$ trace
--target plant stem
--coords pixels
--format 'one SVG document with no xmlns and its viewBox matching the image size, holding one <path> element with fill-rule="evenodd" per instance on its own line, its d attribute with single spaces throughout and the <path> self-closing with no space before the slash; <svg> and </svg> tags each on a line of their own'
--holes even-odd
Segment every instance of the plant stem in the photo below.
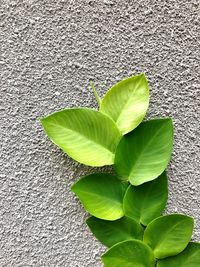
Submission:
<svg viewBox="0 0 200 267">
<path fill-rule="evenodd" d="M 96 100 L 99 106 L 99 109 L 101 105 L 101 101 L 102 101 L 98 94 L 96 90 L 93 82 L 91 81 L 93 80 L 88 81 L 90 82 L 90 85 L 91 87 Z"/>
</svg>

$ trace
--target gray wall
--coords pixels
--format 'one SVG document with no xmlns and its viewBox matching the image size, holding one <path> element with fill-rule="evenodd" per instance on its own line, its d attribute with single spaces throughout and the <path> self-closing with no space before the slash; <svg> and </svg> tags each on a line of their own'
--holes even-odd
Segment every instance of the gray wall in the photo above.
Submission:
<svg viewBox="0 0 200 267">
<path fill-rule="evenodd" d="M 0 266 L 18 267 L 37 266 L 101 267 L 100 256 L 105 249 L 91 235 L 84 223 L 87 216 L 69 189 L 70 185 L 83 174 L 94 171 L 71 160 L 50 142 L 45 135 L 38 120 L 41 117 L 64 107 L 81 106 L 95 107 L 96 103 L 88 85 L 88 79 L 93 79 L 99 92 L 102 96 L 111 85 L 124 77 L 144 71 L 148 77 L 151 89 L 151 100 L 148 118 L 167 116 L 173 117 L 175 129 L 175 141 L 173 158 L 169 167 L 169 178 L 170 194 L 167 212 L 179 212 L 194 216 L 196 220 L 194 239 L 200 241 L 200 213 L 199 138 L 199 127 L 200 119 L 198 107 L 198 79 L 199 71 L 197 34 L 199 29 L 197 17 L 198 1 L 156 0 L 119 1 L 109 0 L 68 0 L 48 0 L 44 1 L 24 0 L 0 0 L 0 10 L 2 14 L 0 23 L 1 53 L 0 65 L 1 69 L 1 129 L 0 133 L 2 146 L 0 190 Z"/>
</svg>

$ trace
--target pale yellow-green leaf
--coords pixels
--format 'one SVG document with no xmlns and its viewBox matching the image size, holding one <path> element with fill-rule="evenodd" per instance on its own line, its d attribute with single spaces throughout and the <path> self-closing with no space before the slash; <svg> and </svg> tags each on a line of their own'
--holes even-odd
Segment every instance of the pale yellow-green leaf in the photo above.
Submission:
<svg viewBox="0 0 200 267">
<path fill-rule="evenodd" d="M 110 116 L 116 123 L 122 134 L 125 134 L 131 131 L 139 125 L 143 119 L 146 113 L 149 103 L 149 91 L 148 84 L 146 78 L 144 74 L 141 74 L 136 76 L 130 77 L 119 82 L 112 87 L 106 94 L 102 100 L 100 108 L 100 111 Z"/>
<path fill-rule="evenodd" d="M 46 117 L 41 120 L 43 126 L 49 138 L 58 146 L 71 157 L 77 161 L 86 165 L 94 166 L 98 166 L 109 165 L 113 164 L 116 148 L 120 140 L 121 135 L 115 123 L 106 115 L 94 110 L 86 108 L 76 108 L 72 109 L 67 109 L 57 112 L 56 112 L 51 115 Z"/>
</svg>

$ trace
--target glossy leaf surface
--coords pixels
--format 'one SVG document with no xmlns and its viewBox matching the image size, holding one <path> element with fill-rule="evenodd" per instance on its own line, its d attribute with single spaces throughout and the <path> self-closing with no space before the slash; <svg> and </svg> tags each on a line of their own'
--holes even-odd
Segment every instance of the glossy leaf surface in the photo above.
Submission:
<svg viewBox="0 0 200 267">
<path fill-rule="evenodd" d="M 125 195 L 123 203 L 124 211 L 126 215 L 134 219 L 145 226 L 149 223 L 154 219 L 160 216 L 165 208 L 168 196 L 168 187 L 167 176 L 165 172 L 156 179 L 152 181 L 143 184 L 139 186 L 134 186 L 130 185 Z"/>
<path fill-rule="evenodd" d="M 122 182 L 115 177 L 109 174 L 97 173 L 98 174 L 93 174 L 86 176 L 82 178 L 76 183 L 72 187 L 72 191 L 78 196 L 84 207 L 90 214 L 98 218 L 106 220 L 116 220 L 124 216 L 123 207 L 123 199 L 125 192 L 127 188 L 127 184 Z"/>
<path fill-rule="evenodd" d="M 156 258 L 161 259 L 171 256 L 177 255 L 184 250 L 190 241 L 193 229 L 194 223 L 192 218 L 187 216 L 177 214 L 173 214 L 157 218 L 150 223 L 145 230 L 144 235 L 144 242 L 150 246 L 153 250 Z"/>
<path fill-rule="evenodd" d="M 149 101 L 149 93 L 148 84 L 144 74 L 141 74 L 137 76 L 130 77 L 121 81 L 116 84 L 107 92 L 102 101 L 100 111 L 110 116 L 116 123 L 122 134 L 126 134 L 135 128 L 140 124 L 144 117 L 146 113 L 148 107 Z"/>
<path fill-rule="evenodd" d="M 163 260 L 161 260 L 157 263 L 157 267 L 199 267 L 200 265 L 200 244 L 198 243 L 190 242 L 186 249 L 182 252 L 176 256 L 167 258 Z"/>
<path fill-rule="evenodd" d="M 119 142 L 121 135 L 115 123 L 107 116 L 97 111 L 91 109 L 83 108 L 77 108 L 73 109 L 68 109 L 57 112 L 41 120 L 43 126 L 49 138 L 65 152 L 71 157 L 77 161 L 87 165 L 94 166 L 98 166 L 109 165 L 113 164 L 116 147 Z"/>
<path fill-rule="evenodd" d="M 105 267 L 154 267 L 155 265 L 155 261 L 153 253 L 150 247 L 149 247 L 142 242 L 137 240 L 128 240 L 130 241 L 125 241 L 117 244 L 112 247 L 102 256 L 102 260 L 104 264 Z"/>
<path fill-rule="evenodd" d="M 156 119 L 154 120 L 146 121 L 141 124 L 132 132 L 123 137 L 120 142 L 117 148 L 116 152 L 115 161 L 115 165 L 118 176 L 123 180 L 129 180 L 131 184 L 136 185 L 136 186 L 155 179 L 165 170 L 170 159 L 172 151 L 173 141 L 173 127 L 171 119 Z"/>
<path fill-rule="evenodd" d="M 86 220 L 87 224 L 92 232 L 99 241 L 108 247 L 110 247 L 114 245 L 119 242 L 131 239 L 137 239 L 142 240 L 144 231 L 142 226 L 134 220 L 130 218 L 126 217 L 124 217 L 120 219 L 115 221 L 111 221 L 101 220 L 97 218 L 93 217 L 91 217 Z"/>
</svg>

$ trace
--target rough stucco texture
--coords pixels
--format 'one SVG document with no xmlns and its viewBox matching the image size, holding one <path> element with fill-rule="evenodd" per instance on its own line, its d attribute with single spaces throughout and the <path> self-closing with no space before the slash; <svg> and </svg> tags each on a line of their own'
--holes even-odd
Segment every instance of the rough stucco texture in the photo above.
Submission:
<svg viewBox="0 0 200 267">
<path fill-rule="evenodd" d="M 0 0 L 0 39 L 1 57 L 0 61 L 1 85 L 1 154 L 0 205 L 0 267 L 55 266 L 78 267 L 102 267 L 100 256 L 105 249 L 91 234 L 83 222 L 87 216 L 77 200 L 70 191 L 70 185 L 83 174 L 94 171 L 90 168 L 79 165 L 65 155 L 47 139 L 39 122 L 40 117 L 65 107 L 80 106 L 95 107 L 96 103 L 88 85 L 89 78 L 93 79 L 101 96 L 110 86 L 124 77 L 143 72 L 148 76 L 151 90 L 151 100 L 148 118 L 167 116 L 173 117 L 175 129 L 175 140 L 173 156 L 168 172 L 170 192 L 167 212 L 178 212 L 194 216 L 196 221 L 194 240 L 200 240 L 200 216 L 199 135 L 200 113 L 198 108 L 200 93 L 198 86 L 198 77 L 200 73 L 198 61 L 199 50 L 198 41 L 198 1 L 156 0 L 119 1 L 101 0 L 92 1 L 74 0 L 51 0 L 45 1 L 29 0 L 9 1 Z"/>
</svg>

